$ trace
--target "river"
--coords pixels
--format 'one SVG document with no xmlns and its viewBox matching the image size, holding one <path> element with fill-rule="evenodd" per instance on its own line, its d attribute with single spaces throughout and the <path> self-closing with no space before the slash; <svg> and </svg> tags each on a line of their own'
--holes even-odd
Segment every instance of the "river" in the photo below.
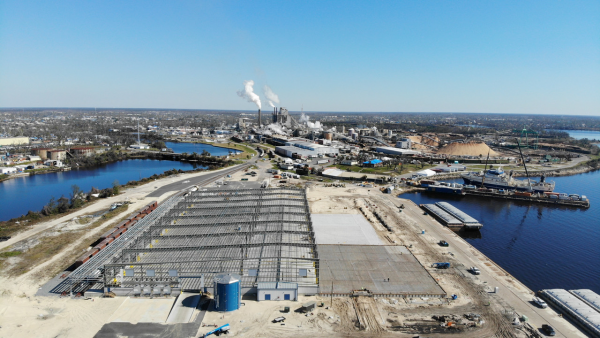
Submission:
<svg viewBox="0 0 600 338">
<path fill-rule="evenodd" d="M 600 170 L 580 175 L 548 178 L 556 182 L 556 191 L 585 195 L 592 201 L 589 209 L 548 206 L 540 204 L 527 204 L 522 202 L 470 197 L 455 197 L 448 195 L 425 193 L 410 193 L 398 195 L 401 198 L 407 198 L 418 204 L 447 201 L 480 221 L 483 225 L 482 231 L 472 233 L 458 233 L 468 242 L 534 291 L 550 288 L 577 289 L 591 289 L 600 295 L 600 223 L 597 218 L 600 213 Z M 463 183 L 461 179 L 446 181 Z"/>
<path fill-rule="evenodd" d="M 600 131 L 580 130 L 560 130 L 560 131 L 568 133 L 570 137 L 574 138 L 578 140 L 586 138 L 590 140 L 600 140 Z"/>
<path fill-rule="evenodd" d="M 51 197 L 58 199 L 62 196 L 69 197 L 72 185 L 78 185 L 83 191 L 87 192 L 91 190 L 92 186 L 101 189 L 111 187 L 116 179 L 121 185 L 133 180 L 138 180 L 173 169 L 190 170 L 199 167 L 188 162 L 142 159 L 134 159 L 107 164 L 93 168 L 80 169 L 63 172 L 44 174 L 15 178 L 0 182 L 0 221 L 6 220 L 26 214 L 29 210 L 40 211 L 43 206 L 47 204 Z M 204 149 L 214 156 L 227 155 L 231 149 L 216 147 L 205 144 L 177 143 L 167 142 L 167 147 L 171 148 L 178 153 L 186 152 L 190 154 L 194 152 L 201 154 Z"/>
<path fill-rule="evenodd" d="M 171 148 L 174 152 L 179 153 L 186 153 L 190 154 L 194 153 L 201 154 L 205 150 L 209 152 L 213 156 L 219 156 L 228 155 L 230 150 L 233 154 L 239 152 L 239 151 L 232 149 L 217 147 L 213 146 L 209 144 L 197 143 L 188 143 L 170 142 L 166 142 L 167 148 Z"/>
</svg>

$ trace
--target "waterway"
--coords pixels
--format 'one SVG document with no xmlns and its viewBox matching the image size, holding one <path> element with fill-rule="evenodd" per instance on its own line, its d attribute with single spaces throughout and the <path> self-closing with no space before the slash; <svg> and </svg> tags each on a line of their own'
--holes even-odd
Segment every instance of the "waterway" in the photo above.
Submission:
<svg viewBox="0 0 600 338">
<path fill-rule="evenodd" d="M 68 198 L 72 190 L 72 185 L 77 185 L 85 192 L 90 191 L 92 187 L 102 189 L 111 187 L 116 179 L 121 185 L 133 180 L 138 180 L 173 169 L 190 170 L 200 167 L 188 162 L 142 159 L 134 159 L 107 164 L 93 168 L 80 169 L 63 172 L 43 174 L 25 177 L 19 177 L 0 182 L 0 221 L 6 220 L 26 214 L 29 210 L 39 211 L 47 204 L 51 197 L 59 198 L 63 196 Z M 201 154 L 204 149 L 214 156 L 227 155 L 231 149 L 216 147 L 205 144 L 199 144 L 166 142 L 166 146 L 178 153 L 186 152 L 190 154 L 194 152 Z"/>
<path fill-rule="evenodd" d="M 600 131 L 580 130 L 560 130 L 560 131 L 568 133 L 570 137 L 572 137 L 578 140 L 586 138 L 590 140 L 600 140 Z"/>
<path fill-rule="evenodd" d="M 186 153 L 190 154 L 194 153 L 201 154 L 205 150 L 211 154 L 211 156 L 220 156 L 227 155 L 231 152 L 232 153 L 238 153 L 239 151 L 233 149 L 218 147 L 213 146 L 209 144 L 197 143 L 189 143 L 169 142 L 165 142 L 167 148 L 171 148 L 175 153 Z"/>
<path fill-rule="evenodd" d="M 480 221 L 483 225 L 481 231 L 473 233 L 458 233 L 468 242 L 534 291 L 550 288 L 577 289 L 590 289 L 600 294 L 600 225 L 598 218 L 600 214 L 600 170 L 580 175 L 548 178 L 556 182 L 556 191 L 585 195 L 591 200 L 591 207 L 587 209 L 560 207 L 466 196 L 462 197 L 430 193 L 407 193 L 399 196 L 413 201 L 418 204 L 447 201 Z M 461 179 L 446 181 L 462 183 Z"/>
</svg>

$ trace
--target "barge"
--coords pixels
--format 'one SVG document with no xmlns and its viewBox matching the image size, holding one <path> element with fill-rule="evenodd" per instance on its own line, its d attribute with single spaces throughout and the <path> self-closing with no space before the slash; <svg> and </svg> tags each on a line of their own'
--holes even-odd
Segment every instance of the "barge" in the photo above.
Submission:
<svg viewBox="0 0 600 338">
<path fill-rule="evenodd" d="M 585 331 L 593 337 L 600 338 L 600 313 L 597 306 L 590 306 L 590 299 L 596 302 L 600 301 L 599 295 L 590 290 L 572 290 L 568 291 L 563 289 L 547 289 L 539 292 L 539 295 L 546 300 L 549 304 L 563 312 L 568 316 Z"/>
<path fill-rule="evenodd" d="M 478 230 L 482 228 L 482 224 L 472 217 L 451 205 L 445 202 L 439 202 L 435 204 L 421 204 L 420 207 L 433 216 L 437 220 L 444 225 L 456 230 L 463 228 L 466 230 Z"/>
</svg>

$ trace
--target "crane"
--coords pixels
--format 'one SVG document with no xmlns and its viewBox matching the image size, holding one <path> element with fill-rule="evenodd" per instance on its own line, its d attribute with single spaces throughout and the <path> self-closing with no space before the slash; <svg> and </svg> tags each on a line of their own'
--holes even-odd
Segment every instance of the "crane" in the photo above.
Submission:
<svg viewBox="0 0 600 338">
<path fill-rule="evenodd" d="M 519 139 L 519 147 L 522 142 L 524 137 L 525 139 L 525 146 L 529 148 L 529 139 L 528 135 L 531 134 L 535 135 L 535 140 L 533 144 L 533 149 L 537 151 L 538 145 L 538 141 L 539 133 L 535 131 L 531 130 L 526 130 L 528 129 L 524 128 L 521 130 L 515 129 L 511 132 L 516 133 L 520 133 L 521 135 Z"/>
</svg>

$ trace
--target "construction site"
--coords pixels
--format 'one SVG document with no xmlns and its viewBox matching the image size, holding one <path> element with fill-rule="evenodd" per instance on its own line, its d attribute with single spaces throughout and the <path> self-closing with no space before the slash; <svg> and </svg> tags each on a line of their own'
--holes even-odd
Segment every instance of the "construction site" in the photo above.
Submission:
<svg viewBox="0 0 600 338">
<path fill-rule="evenodd" d="M 43 325 L 49 337 L 196 337 L 227 332 L 233 335 L 257 337 L 323 337 L 327 336 L 432 337 L 455 333 L 462 337 L 538 337 L 539 323 L 552 322 L 565 337 L 586 337 L 573 324 L 551 309 L 537 309 L 529 303 L 534 293 L 432 217 L 426 215 L 412 202 L 392 195 L 373 194 L 367 187 L 323 184 L 294 184 L 278 188 L 261 188 L 262 175 L 240 182 L 245 172 L 229 170 L 207 182 L 191 186 L 168 196 L 146 187 L 137 195 L 142 207 L 111 227 L 79 258 L 61 253 L 57 257 L 74 263 L 76 267 L 34 287 L 35 297 L 27 295 L 32 280 L 26 275 L 15 280 L 4 279 L 4 300 L 11 300 L 3 311 L 2 332 L 8 332 L 8 336 L 38 332 Z M 452 249 L 438 245 L 440 239 L 447 240 Z M 470 272 L 471 266 L 479 266 L 481 275 Z M 267 169 L 269 164 L 257 163 L 258 169 Z M 28 320 L 38 315 L 39 322 Z"/>
</svg>

